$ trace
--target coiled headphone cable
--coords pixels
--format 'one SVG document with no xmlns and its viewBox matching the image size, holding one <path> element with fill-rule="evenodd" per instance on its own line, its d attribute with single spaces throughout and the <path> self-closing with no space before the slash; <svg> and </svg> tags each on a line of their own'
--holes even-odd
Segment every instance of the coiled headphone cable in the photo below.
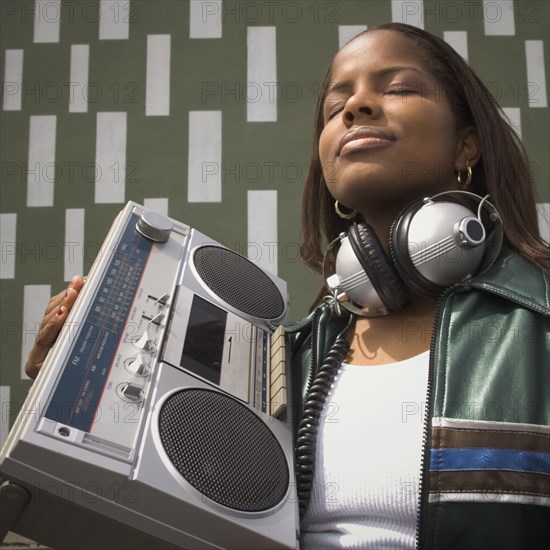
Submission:
<svg viewBox="0 0 550 550">
<path fill-rule="evenodd" d="M 325 359 L 306 394 L 303 409 L 298 428 L 296 446 L 296 476 L 300 518 L 303 517 L 310 499 L 313 482 L 315 453 L 317 442 L 317 436 L 320 416 L 325 404 L 328 394 L 342 363 L 349 351 L 350 345 L 346 337 L 348 329 L 355 323 L 355 316 L 351 315 L 346 327 L 340 332 Z"/>
</svg>

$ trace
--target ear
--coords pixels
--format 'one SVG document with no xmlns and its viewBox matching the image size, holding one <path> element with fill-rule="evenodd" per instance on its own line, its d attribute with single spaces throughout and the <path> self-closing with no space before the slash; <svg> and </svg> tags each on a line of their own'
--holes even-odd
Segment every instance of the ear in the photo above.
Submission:
<svg viewBox="0 0 550 550">
<path fill-rule="evenodd" d="M 478 135 L 473 127 L 467 127 L 459 132 L 457 146 L 457 153 L 455 163 L 455 168 L 458 173 L 466 169 L 467 161 L 472 168 L 477 164 L 481 155 L 481 152 Z"/>
</svg>

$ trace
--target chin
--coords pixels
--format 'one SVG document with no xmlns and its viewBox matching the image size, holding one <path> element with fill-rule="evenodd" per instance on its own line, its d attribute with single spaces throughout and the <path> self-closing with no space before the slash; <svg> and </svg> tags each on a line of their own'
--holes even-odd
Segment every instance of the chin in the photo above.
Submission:
<svg viewBox="0 0 550 550">
<path fill-rule="evenodd" d="M 403 176 L 400 170 L 395 173 L 389 173 L 387 169 L 379 166 L 357 164 L 341 172 L 337 181 L 327 182 L 327 186 L 332 196 L 345 206 L 364 212 L 375 209 L 389 209 L 394 210 L 399 207 L 403 208 L 412 202 L 454 188 L 453 184 L 443 186 L 440 180 L 428 181 L 424 180 L 407 182 L 403 181 Z"/>
</svg>

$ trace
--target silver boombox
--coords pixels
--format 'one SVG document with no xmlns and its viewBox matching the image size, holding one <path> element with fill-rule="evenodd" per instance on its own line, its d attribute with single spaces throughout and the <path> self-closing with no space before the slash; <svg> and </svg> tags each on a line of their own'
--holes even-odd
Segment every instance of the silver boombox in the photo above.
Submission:
<svg viewBox="0 0 550 550">
<path fill-rule="evenodd" d="M 90 549 L 180 548 L 195 549 L 232 548 L 297 548 L 298 510 L 294 480 L 294 468 L 289 381 L 283 332 L 273 328 L 287 321 L 288 303 L 286 283 L 188 226 L 129 202 L 114 222 L 75 305 L 28 396 L 0 454 L 1 503 L 9 521 L 8 529 L 52 547 Z"/>
</svg>

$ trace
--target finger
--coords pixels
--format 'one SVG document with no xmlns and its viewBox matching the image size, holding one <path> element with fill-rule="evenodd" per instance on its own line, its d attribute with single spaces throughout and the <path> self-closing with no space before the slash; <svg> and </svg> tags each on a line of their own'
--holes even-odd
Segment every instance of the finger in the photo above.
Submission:
<svg viewBox="0 0 550 550">
<path fill-rule="evenodd" d="M 50 299 L 43 315 L 47 316 L 56 311 L 62 303 L 68 289 L 66 289 L 51 298 Z"/>
<path fill-rule="evenodd" d="M 25 366 L 25 370 L 28 376 L 35 378 L 40 370 L 51 347 L 57 338 L 66 319 L 77 298 L 80 291 L 84 284 L 83 277 L 75 276 L 66 290 L 61 292 L 51 299 L 35 340 L 35 343 L 29 355 Z"/>
<path fill-rule="evenodd" d="M 70 304 L 71 308 L 75 301 L 77 295 L 72 289 L 68 289 L 66 294 L 63 295 L 63 297 L 55 302 L 55 307 L 49 308 L 49 312 L 46 312 L 41 322 L 40 329 L 38 330 L 43 330 L 47 325 L 53 322 L 53 326 L 57 326 L 56 319 L 60 314 L 61 307 L 68 307 L 67 304 Z"/>
<path fill-rule="evenodd" d="M 48 331 L 53 331 L 58 325 L 60 329 L 68 313 L 72 308 L 79 294 L 74 288 L 68 288 L 62 299 L 56 301 L 56 307 L 50 310 L 50 312 L 46 313 L 41 323 L 40 330 L 47 328 Z M 64 308 L 64 313 L 61 312 L 61 308 Z"/>
<path fill-rule="evenodd" d="M 25 367 L 25 370 L 28 376 L 35 378 L 41 368 L 48 353 L 51 347 L 55 341 L 67 317 L 69 312 L 68 308 L 64 306 L 60 306 L 56 312 L 52 313 L 40 328 L 36 336 L 35 343 L 29 354 Z"/>
<path fill-rule="evenodd" d="M 75 276 L 71 281 L 66 289 L 62 291 L 58 294 L 51 298 L 46 309 L 45 313 L 45 317 L 49 316 L 56 313 L 58 309 L 61 305 L 65 305 L 70 308 L 74 302 L 75 296 L 67 304 L 67 298 L 72 289 L 78 294 L 83 287 L 84 281 L 81 276 Z"/>
<path fill-rule="evenodd" d="M 81 290 L 84 284 L 84 280 L 82 276 L 78 275 L 74 277 L 73 278 L 71 282 L 70 287 L 77 291 L 77 294 Z"/>
</svg>

